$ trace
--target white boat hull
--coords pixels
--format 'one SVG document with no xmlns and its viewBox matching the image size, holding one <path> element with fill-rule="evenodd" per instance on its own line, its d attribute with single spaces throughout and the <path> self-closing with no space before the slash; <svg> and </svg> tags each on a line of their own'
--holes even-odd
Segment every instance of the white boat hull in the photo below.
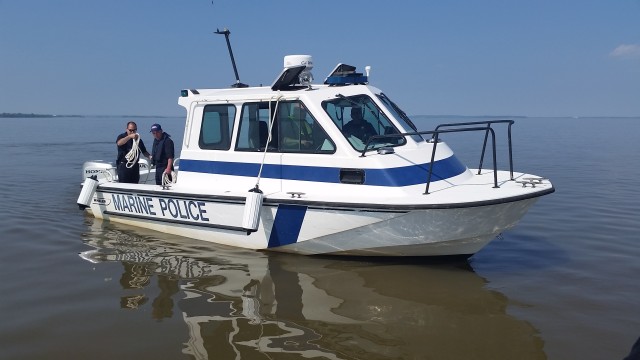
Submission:
<svg viewBox="0 0 640 360">
<path fill-rule="evenodd" d="M 465 208 L 416 210 L 403 214 L 394 214 L 387 219 L 349 230 L 285 246 L 278 250 L 305 254 L 326 254 L 368 256 L 428 256 L 473 255 L 502 232 L 516 225 L 536 199 L 530 199 L 496 205 Z"/>
<path fill-rule="evenodd" d="M 293 201 L 276 203 L 267 199 L 263 205 L 257 231 L 250 232 L 240 226 L 245 203 L 239 198 L 208 198 L 200 196 L 191 197 L 169 192 L 120 190 L 99 188 L 91 205 L 91 210 L 95 217 L 172 234 L 226 245 L 259 250 L 268 250 L 309 255 L 422 256 L 473 255 L 500 233 L 514 226 L 536 200 L 537 196 L 481 206 L 473 206 L 452 208 L 398 209 L 378 209 L 350 207 L 344 204 L 338 206 L 297 203 Z"/>
</svg>

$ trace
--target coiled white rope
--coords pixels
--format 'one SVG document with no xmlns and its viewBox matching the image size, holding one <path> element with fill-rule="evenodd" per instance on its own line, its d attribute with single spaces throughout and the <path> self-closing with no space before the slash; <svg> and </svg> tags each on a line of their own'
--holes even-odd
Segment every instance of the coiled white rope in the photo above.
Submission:
<svg viewBox="0 0 640 360">
<path fill-rule="evenodd" d="M 138 137 L 134 138 L 131 150 L 125 155 L 125 159 L 127 160 L 126 166 L 127 168 L 131 168 L 136 165 L 139 158 L 140 152 L 139 144 L 140 140 L 139 134 Z"/>
<path fill-rule="evenodd" d="M 175 171 L 171 171 L 170 173 L 170 177 L 169 178 L 169 173 L 163 173 L 162 178 L 162 186 L 165 187 L 172 185 L 170 184 L 175 184 L 177 180 L 177 174 Z"/>
</svg>

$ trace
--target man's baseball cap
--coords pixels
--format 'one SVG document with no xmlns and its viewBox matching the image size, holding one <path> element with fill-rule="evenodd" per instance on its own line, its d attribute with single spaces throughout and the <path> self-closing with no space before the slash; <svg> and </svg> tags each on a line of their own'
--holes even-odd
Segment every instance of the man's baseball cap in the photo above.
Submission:
<svg viewBox="0 0 640 360">
<path fill-rule="evenodd" d="M 151 127 L 151 128 L 150 132 L 161 131 L 162 131 L 161 125 L 159 124 L 153 124 Z"/>
</svg>

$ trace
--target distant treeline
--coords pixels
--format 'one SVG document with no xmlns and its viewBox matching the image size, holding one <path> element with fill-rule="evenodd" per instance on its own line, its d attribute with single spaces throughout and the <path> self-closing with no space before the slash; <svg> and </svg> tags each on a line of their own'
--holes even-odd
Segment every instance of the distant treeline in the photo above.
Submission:
<svg viewBox="0 0 640 360">
<path fill-rule="evenodd" d="M 181 117 L 179 116 L 157 116 L 135 115 L 62 115 L 42 114 L 38 114 L 30 113 L 32 114 L 22 113 L 0 113 L 0 118 L 58 118 L 56 117 L 65 118 L 73 117 L 76 118 L 93 117 L 116 118 L 168 118 Z"/>
<path fill-rule="evenodd" d="M 82 117 L 79 115 L 60 115 L 42 114 L 38 114 L 30 113 L 32 114 L 20 113 L 0 113 L 0 118 L 44 118 L 65 117 Z"/>
<path fill-rule="evenodd" d="M 517 115 L 410 115 L 415 117 L 434 118 L 463 118 L 486 119 L 504 119 L 523 118 L 527 118 L 527 116 Z"/>
</svg>

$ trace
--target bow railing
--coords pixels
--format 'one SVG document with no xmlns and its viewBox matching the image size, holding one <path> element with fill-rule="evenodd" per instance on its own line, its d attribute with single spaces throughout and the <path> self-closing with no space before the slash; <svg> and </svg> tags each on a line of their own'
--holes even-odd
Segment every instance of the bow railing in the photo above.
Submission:
<svg viewBox="0 0 640 360">
<path fill-rule="evenodd" d="M 478 175 L 481 173 L 484 161 L 489 134 L 491 139 L 494 181 L 494 188 L 499 188 L 497 177 L 497 163 L 496 136 L 492 125 L 497 124 L 507 124 L 507 131 L 510 175 L 510 180 L 514 180 L 513 175 L 513 160 L 511 128 L 514 123 L 514 120 L 491 120 L 487 121 L 469 122 L 440 124 L 434 130 L 392 134 L 378 135 L 373 136 L 368 139 L 362 152 L 360 157 L 365 157 L 367 151 L 376 149 L 376 145 L 385 145 L 378 140 L 384 139 L 395 138 L 414 135 L 432 135 L 427 141 L 433 144 L 426 186 L 424 194 L 429 194 L 429 189 L 431 180 L 433 173 L 433 167 L 436 153 L 437 145 L 440 140 L 440 134 L 449 133 L 476 132 L 484 132 L 485 134 L 478 169 Z"/>
</svg>

